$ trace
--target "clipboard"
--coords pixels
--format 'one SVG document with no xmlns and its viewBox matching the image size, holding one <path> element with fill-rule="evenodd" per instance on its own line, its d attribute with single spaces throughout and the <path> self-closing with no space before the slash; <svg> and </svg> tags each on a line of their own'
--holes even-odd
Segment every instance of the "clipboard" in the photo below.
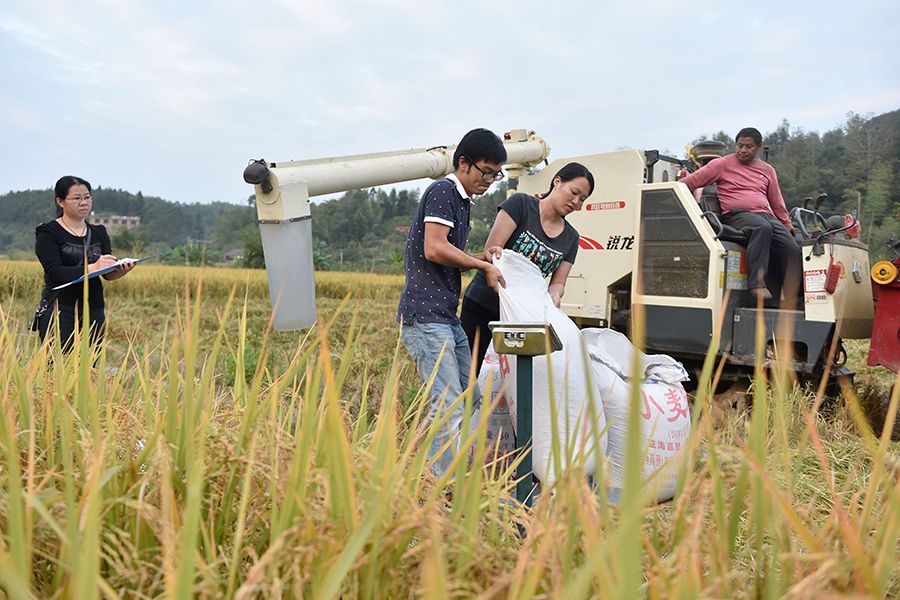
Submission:
<svg viewBox="0 0 900 600">
<path fill-rule="evenodd" d="M 138 259 L 125 258 L 119 260 L 114 264 L 110 266 L 87 274 L 87 279 L 91 279 L 110 272 L 123 264 L 127 261 L 133 261 L 134 263 L 138 263 L 158 257 L 163 253 Z M 85 280 L 85 275 L 67 283 L 51 288 L 56 291 L 81 282 Z"/>
</svg>

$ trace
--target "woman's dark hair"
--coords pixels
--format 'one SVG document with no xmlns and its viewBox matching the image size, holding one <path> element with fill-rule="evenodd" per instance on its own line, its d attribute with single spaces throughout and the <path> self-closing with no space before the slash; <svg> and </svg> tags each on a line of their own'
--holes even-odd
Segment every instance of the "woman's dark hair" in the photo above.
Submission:
<svg viewBox="0 0 900 600">
<path fill-rule="evenodd" d="M 63 216 L 63 210 L 59 203 L 55 199 L 65 199 L 68 195 L 70 188 L 76 185 L 83 185 L 87 187 L 89 193 L 91 191 L 91 184 L 87 181 L 81 178 L 73 176 L 64 176 L 57 181 L 55 187 L 55 197 L 54 202 L 56 206 L 56 218 Z"/>
<path fill-rule="evenodd" d="M 583 165 L 579 163 L 573 162 L 566 165 L 558 171 L 551 181 L 550 187 L 544 196 L 545 197 L 551 193 L 554 187 L 554 182 L 558 176 L 563 184 L 579 177 L 583 177 L 588 180 L 590 187 L 589 195 L 594 191 L 594 178 L 590 171 Z"/>
<path fill-rule="evenodd" d="M 459 158 L 464 156 L 474 162 L 481 160 L 502 165 L 507 161 L 507 153 L 502 141 L 497 135 L 487 129 L 479 128 L 467 132 L 458 145 L 453 158 L 453 166 L 455 170 L 459 170 Z"/>
</svg>

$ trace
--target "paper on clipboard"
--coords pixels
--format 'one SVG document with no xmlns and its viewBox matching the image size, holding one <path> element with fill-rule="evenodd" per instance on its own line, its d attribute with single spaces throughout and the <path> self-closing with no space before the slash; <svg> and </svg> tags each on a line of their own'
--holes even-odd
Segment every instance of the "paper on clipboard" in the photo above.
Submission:
<svg viewBox="0 0 900 600">
<path fill-rule="evenodd" d="M 152 259 L 161 256 L 162 253 L 138 259 L 126 258 L 118 260 L 117 262 L 110 266 L 87 274 L 87 280 L 110 272 L 123 264 L 127 261 L 131 261 L 137 263 Z M 85 276 L 80 277 L 67 283 L 51 288 L 54 290 L 62 289 L 81 282 L 85 280 Z"/>
</svg>

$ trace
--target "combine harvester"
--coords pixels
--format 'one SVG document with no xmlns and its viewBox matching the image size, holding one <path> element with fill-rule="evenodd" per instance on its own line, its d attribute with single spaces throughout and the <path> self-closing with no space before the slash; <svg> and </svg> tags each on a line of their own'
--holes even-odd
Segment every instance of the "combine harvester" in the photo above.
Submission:
<svg viewBox="0 0 900 600">
<path fill-rule="evenodd" d="M 870 339 L 876 321 L 879 328 L 871 346 L 869 364 L 881 364 L 896 372 L 900 363 L 900 286 L 895 263 L 879 263 L 871 272 L 880 290 L 879 311 L 876 317 L 867 246 L 845 235 L 854 222 L 824 218 L 818 211 L 822 199 L 791 212 L 802 238 L 804 309 L 782 310 L 775 305 L 760 307 L 747 289 L 746 236 L 720 223 L 714 196 L 705 197 L 702 204 L 676 179 L 681 172 L 695 170 L 698 161 L 664 157 L 658 151 L 626 150 L 556 159 L 537 173 L 528 174 L 549 156 L 549 144 L 530 130 L 513 130 L 505 135 L 509 195 L 518 191 L 534 194 L 547 191 L 552 175 L 568 162 L 577 161 L 590 168 L 598 185 L 581 210 L 567 217 L 582 236 L 580 252 L 568 279 L 562 309 L 581 327 L 609 327 L 627 334 L 636 309 L 645 314 L 647 352 L 674 355 L 690 370 L 703 362 L 720 322 L 722 331 L 714 353 L 725 362 L 723 377 L 732 379 L 753 374 L 757 322 L 764 323 L 766 359 L 786 360 L 801 379 L 820 379 L 827 371 L 833 378 L 851 379 L 842 339 Z M 306 328 L 316 322 L 309 197 L 425 178 L 439 179 L 452 171 L 453 146 L 438 146 L 424 149 L 289 162 L 251 161 L 243 175 L 254 186 L 277 331 Z M 719 151 L 713 143 L 698 148 L 707 158 Z"/>
</svg>

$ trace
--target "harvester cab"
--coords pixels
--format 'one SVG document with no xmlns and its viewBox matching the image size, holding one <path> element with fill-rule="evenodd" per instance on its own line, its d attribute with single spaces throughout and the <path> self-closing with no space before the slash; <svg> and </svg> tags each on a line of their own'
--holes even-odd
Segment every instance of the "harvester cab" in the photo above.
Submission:
<svg viewBox="0 0 900 600">
<path fill-rule="evenodd" d="M 847 374 L 841 338 L 870 338 L 874 319 L 867 246 L 844 235 L 854 224 L 830 229 L 818 210 L 824 198 L 794 217 L 803 233 L 798 240 L 803 255 L 802 310 L 779 309 L 777 299 L 761 309 L 747 288 L 746 235 L 721 223 L 715 190 L 706 188 L 696 197 L 676 179 L 693 165 L 686 161 L 660 155 L 657 151 L 628 150 L 558 159 L 538 173 L 520 178 L 517 190 L 533 194 L 547 191 L 552 175 L 568 162 L 577 161 L 589 168 L 599 184 L 582 209 L 567 218 L 581 235 L 579 254 L 569 276 L 562 308 L 580 326 L 610 327 L 629 335 L 633 311 L 643 311 L 647 350 L 674 355 L 688 365 L 699 364 L 710 350 L 726 360 L 726 375 L 741 376 L 756 363 L 755 338 L 758 321 L 764 323 L 766 359 L 787 360 L 797 373 L 815 377 L 830 369 L 833 375 Z M 724 144 L 700 149 L 701 162 L 722 154 Z M 823 226 L 814 236 L 805 225 L 810 219 Z M 719 327 L 718 342 L 711 345 Z"/>
</svg>

